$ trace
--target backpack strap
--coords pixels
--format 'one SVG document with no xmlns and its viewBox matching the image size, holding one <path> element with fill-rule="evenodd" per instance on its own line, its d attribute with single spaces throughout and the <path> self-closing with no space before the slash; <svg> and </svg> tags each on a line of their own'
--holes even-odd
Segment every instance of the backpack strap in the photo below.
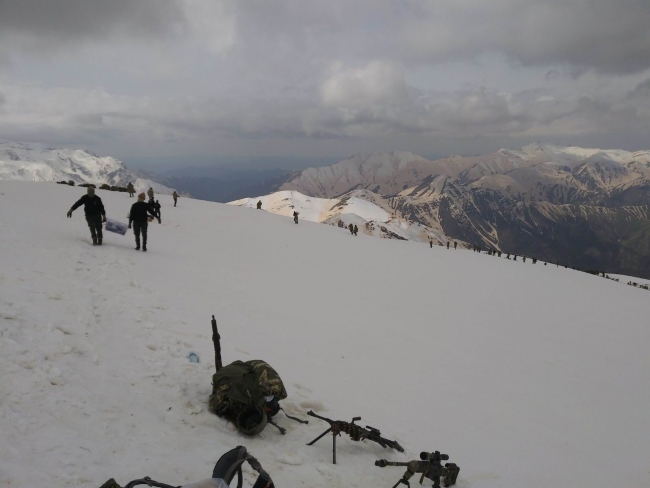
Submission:
<svg viewBox="0 0 650 488">
<path fill-rule="evenodd" d="M 212 478 L 220 478 L 230 485 L 236 474 L 238 477 L 237 488 L 242 488 L 243 480 L 242 465 L 245 461 L 249 463 L 252 468 L 260 474 L 253 488 L 274 488 L 273 483 L 269 475 L 262 467 L 255 457 L 249 454 L 244 446 L 238 446 L 226 453 L 219 459 L 214 468 Z"/>
<path fill-rule="evenodd" d="M 306 424 L 310 423 L 308 421 L 299 419 L 299 418 L 288 415 L 285 410 L 281 407 L 280 406 L 280 410 L 282 410 L 287 418 L 288 418 L 295 421 L 301 423 Z"/>
</svg>

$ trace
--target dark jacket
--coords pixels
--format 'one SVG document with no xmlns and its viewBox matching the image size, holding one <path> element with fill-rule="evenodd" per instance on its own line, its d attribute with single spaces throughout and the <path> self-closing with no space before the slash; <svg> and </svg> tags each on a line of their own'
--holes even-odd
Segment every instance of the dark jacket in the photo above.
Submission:
<svg viewBox="0 0 650 488">
<path fill-rule="evenodd" d="M 154 199 L 150 199 L 147 203 L 148 206 L 153 213 L 155 218 L 160 218 L 160 211 L 161 207 L 159 203 L 157 203 Z"/>
<path fill-rule="evenodd" d="M 100 197 L 96 195 L 91 197 L 87 194 L 81 197 L 71 208 L 72 212 L 78 208 L 82 205 L 84 205 L 84 212 L 86 216 L 97 215 L 105 215 L 106 213 L 102 202 Z"/>
<path fill-rule="evenodd" d="M 129 225 L 131 225 L 134 221 L 139 223 L 148 221 L 148 214 L 155 218 L 157 218 L 154 212 L 148 204 L 143 201 L 138 201 L 132 205 L 129 215 Z"/>
</svg>

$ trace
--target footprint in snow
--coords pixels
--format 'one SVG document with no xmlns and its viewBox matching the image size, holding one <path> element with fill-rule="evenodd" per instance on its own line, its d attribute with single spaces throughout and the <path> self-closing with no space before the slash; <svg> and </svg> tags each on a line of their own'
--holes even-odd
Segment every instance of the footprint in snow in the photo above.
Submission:
<svg viewBox="0 0 650 488">
<path fill-rule="evenodd" d="M 281 463 L 294 466 L 301 465 L 304 463 L 303 459 L 295 452 L 284 452 L 279 454 L 276 458 L 277 461 Z"/>
<path fill-rule="evenodd" d="M 312 393 L 312 390 L 309 388 L 299 383 L 293 383 L 293 385 L 296 389 L 300 390 L 304 390 L 310 393 Z"/>
</svg>

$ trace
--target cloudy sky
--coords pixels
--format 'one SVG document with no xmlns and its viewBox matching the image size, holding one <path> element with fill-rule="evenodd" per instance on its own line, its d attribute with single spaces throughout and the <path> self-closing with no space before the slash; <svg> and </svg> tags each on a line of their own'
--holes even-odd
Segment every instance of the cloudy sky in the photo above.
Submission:
<svg viewBox="0 0 650 488">
<path fill-rule="evenodd" d="M 0 0 L 0 139 L 40 142 L 58 147 L 82 147 L 121 158 L 195 155 L 340 157 L 363 151 L 406 150 L 421 154 L 474 154 L 536 141 L 635 150 L 650 147 L 650 0 L 365 0 Z"/>
</svg>

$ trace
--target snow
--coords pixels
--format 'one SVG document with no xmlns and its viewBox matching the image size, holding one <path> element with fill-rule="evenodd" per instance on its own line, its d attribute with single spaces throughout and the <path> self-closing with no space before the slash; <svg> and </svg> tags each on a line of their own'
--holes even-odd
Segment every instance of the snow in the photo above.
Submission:
<svg viewBox="0 0 650 488">
<path fill-rule="evenodd" d="M 45 182 L 72 180 L 76 183 L 91 183 L 96 185 L 107 184 L 113 186 L 126 186 L 130 181 L 138 192 L 148 190 L 151 186 L 157 194 L 171 194 L 173 190 L 151 180 L 139 178 L 128 170 L 122 162 L 112 157 L 100 157 L 86 151 L 77 149 L 62 149 L 46 148 L 40 144 L 18 143 L 0 140 L 0 180 L 28 181 Z"/>
<path fill-rule="evenodd" d="M 341 195 L 357 185 L 365 187 L 394 178 L 401 173 L 408 167 L 417 164 L 430 164 L 430 162 L 420 156 L 407 152 L 378 152 L 369 154 L 362 153 L 340 161 L 330 166 L 318 168 L 309 168 L 303 171 L 294 179 L 282 185 L 281 190 L 300 190 L 311 195 L 323 197 Z"/>
<path fill-rule="evenodd" d="M 339 229 L 304 221 L 296 226 L 290 219 L 258 210 L 187 199 L 173 209 L 171 196 L 161 196 L 163 224 L 150 224 L 149 253 L 134 252 L 132 235 L 106 234 L 104 247 L 92 247 L 81 209 L 69 220 L 64 215 L 83 190 L 53 183 L 0 182 L 0 486 L 66 486 L 95 488 L 112 476 L 121 484 L 144 475 L 177 486 L 209 477 L 216 460 L 228 449 L 245 444 L 281 487 L 390 487 L 403 475 L 400 468 L 376 468 L 375 459 L 415 460 L 421 450 L 441 450 L 460 466 L 459 487 L 510 488 L 546 486 L 649 487 L 650 413 L 649 299 L 647 291 L 576 271 L 416 243 L 348 236 Z M 328 427 L 314 418 L 304 426 L 279 416 L 278 422 L 289 431 L 282 437 L 271 425 L 258 437 L 246 438 L 206 409 L 213 371 L 210 315 L 218 317 L 224 362 L 265 358 L 283 377 L 290 397 L 282 403 L 289 413 L 303 418 L 310 408 L 328 417 L 347 420 L 356 415 L 405 447 L 404 455 L 343 436 L 338 441 L 338 465 L 331 465 L 331 439 L 325 438 L 310 447 L 305 445 Z M 122 221 L 134 200 L 121 193 L 98 191 L 111 217 Z M 200 355 L 200 364 L 188 361 L 190 351 Z"/>
<path fill-rule="evenodd" d="M 632 276 L 623 275 L 617 274 L 608 274 L 609 277 L 615 279 L 619 279 L 620 282 L 626 284 L 629 282 L 636 283 L 639 285 L 650 285 L 650 280 L 645 279 Z"/>
<path fill-rule="evenodd" d="M 597 157 L 609 159 L 618 163 L 626 163 L 643 156 L 647 151 L 632 153 L 628 151 L 615 149 L 583 148 L 584 147 L 570 146 L 566 147 L 547 144 L 530 144 L 515 150 L 502 149 L 498 152 L 506 154 L 513 154 L 527 161 L 541 160 L 547 162 L 554 162 L 566 164 L 572 167 L 573 166 L 581 163 L 586 159 Z"/>
<path fill-rule="evenodd" d="M 398 236 L 403 239 L 421 242 L 428 242 L 431 238 L 436 242 L 442 242 L 446 243 L 448 239 L 443 232 L 420 224 L 393 216 L 378 205 L 367 200 L 372 198 L 376 199 L 381 197 L 365 190 L 355 190 L 349 194 L 339 199 L 326 199 L 308 196 L 296 191 L 280 191 L 264 196 L 242 199 L 227 203 L 231 205 L 252 208 L 256 208 L 257 202 L 262 200 L 262 209 L 269 212 L 287 217 L 292 217 L 294 210 L 299 212 L 299 219 L 314 222 L 318 222 L 331 225 L 337 225 L 339 219 L 343 221 L 346 227 L 350 224 L 357 225 L 362 233 L 378 237 L 391 238 Z"/>
</svg>

